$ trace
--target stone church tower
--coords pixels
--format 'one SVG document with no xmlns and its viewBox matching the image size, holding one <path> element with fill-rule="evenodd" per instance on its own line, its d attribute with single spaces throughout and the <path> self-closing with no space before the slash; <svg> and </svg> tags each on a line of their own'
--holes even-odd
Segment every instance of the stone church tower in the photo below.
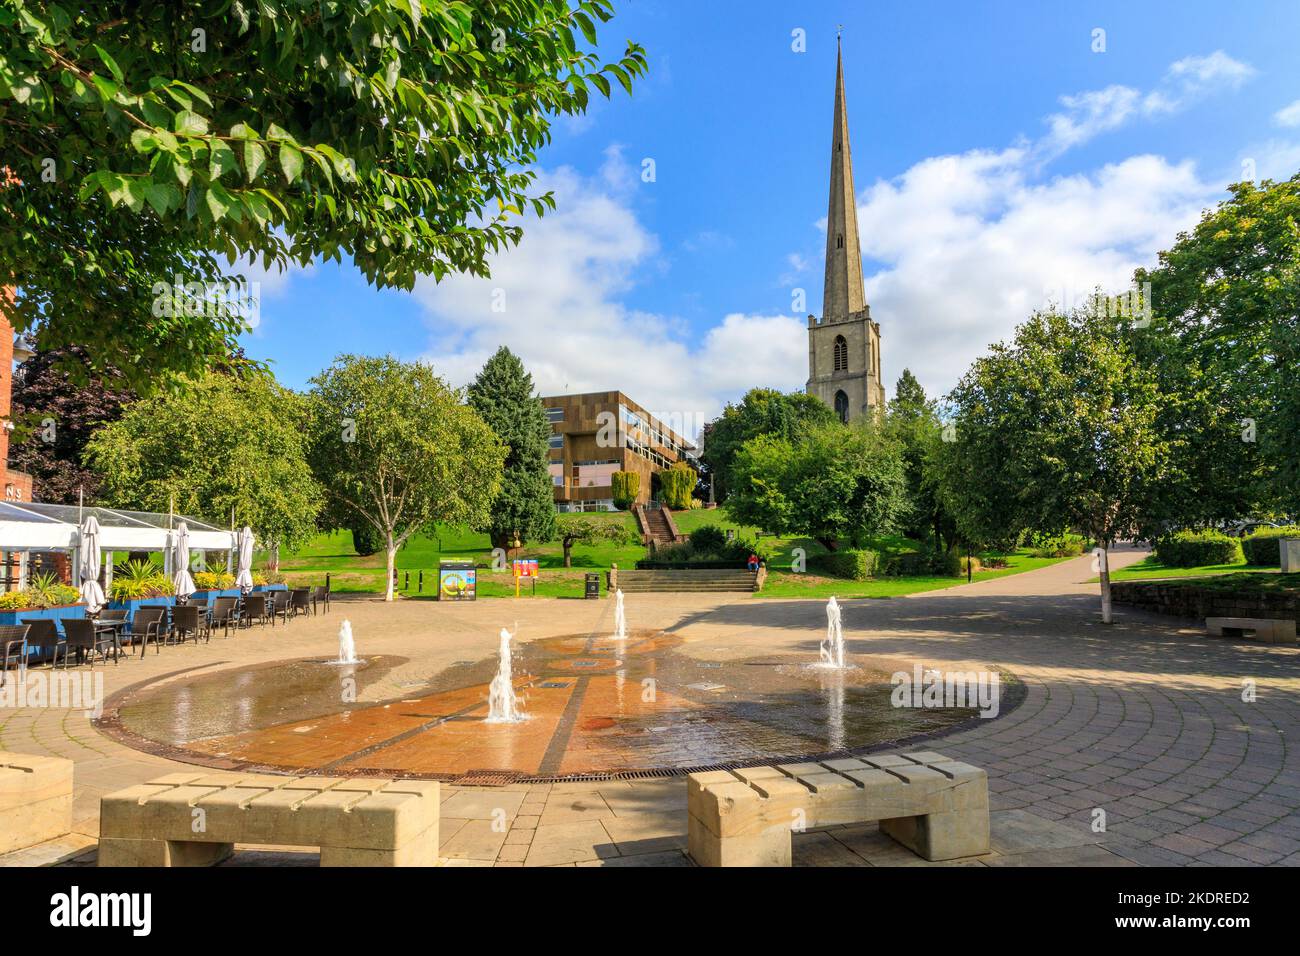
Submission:
<svg viewBox="0 0 1300 956">
<path fill-rule="evenodd" d="M 886 399 L 880 371 L 880 328 L 872 319 L 865 298 L 858 233 L 841 52 L 837 51 L 837 61 L 824 284 L 823 317 L 808 316 L 809 374 L 806 391 L 824 401 L 846 422 L 868 413 L 871 409 L 882 410 Z"/>
</svg>

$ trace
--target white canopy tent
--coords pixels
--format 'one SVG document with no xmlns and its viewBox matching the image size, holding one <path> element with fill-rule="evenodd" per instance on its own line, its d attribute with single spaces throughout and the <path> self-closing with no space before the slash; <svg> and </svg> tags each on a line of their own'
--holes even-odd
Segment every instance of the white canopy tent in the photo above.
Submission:
<svg viewBox="0 0 1300 956">
<path fill-rule="evenodd" d="M 0 552 L 68 551 L 73 553 L 74 586 L 79 585 L 79 551 L 82 541 L 82 523 L 92 514 L 100 525 L 97 544 L 100 552 L 127 551 L 161 552 L 168 557 L 174 546 L 176 526 L 183 521 L 188 530 L 188 546 L 191 551 L 231 551 L 238 546 L 236 534 L 189 516 L 130 511 L 97 507 L 6 501 L 0 503 Z"/>
</svg>

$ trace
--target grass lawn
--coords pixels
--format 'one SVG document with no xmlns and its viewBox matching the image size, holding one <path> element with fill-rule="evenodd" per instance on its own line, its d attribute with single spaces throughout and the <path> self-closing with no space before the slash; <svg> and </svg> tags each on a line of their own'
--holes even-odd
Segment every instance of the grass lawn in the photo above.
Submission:
<svg viewBox="0 0 1300 956">
<path fill-rule="evenodd" d="M 1277 569 L 1262 569 L 1244 565 L 1227 566 L 1232 573 L 1210 573 L 1180 576 L 1194 578 L 1195 587 L 1218 591 L 1249 592 L 1300 592 L 1300 573 L 1282 573 Z"/>
<path fill-rule="evenodd" d="M 478 588 L 480 596 L 513 595 L 513 576 L 507 571 L 491 572 L 492 548 L 488 535 L 444 527 L 435 535 L 413 535 L 397 553 L 396 562 L 400 590 L 411 595 L 436 593 L 436 572 L 440 561 L 470 561 L 486 566 L 479 569 Z M 281 568 L 291 585 L 322 584 L 326 573 L 331 573 L 331 588 L 337 592 L 378 592 L 383 591 L 386 559 L 382 552 L 363 557 L 356 554 L 349 531 L 318 535 L 299 551 L 281 556 Z M 604 542 L 591 546 L 576 544 L 572 551 L 572 569 L 563 569 L 563 549 L 557 541 L 543 544 L 526 544 L 508 557 L 537 558 L 542 573 L 537 586 L 537 596 L 581 595 L 584 572 L 607 570 L 613 563 L 629 568 L 646 553 L 641 545 Z M 590 515 L 600 520 L 623 525 L 631 534 L 636 524 L 631 513 L 602 513 Z M 426 572 L 423 593 L 419 588 L 419 571 Z M 411 579 L 409 589 L 405 586 L 408 571 Z"/>
<path fill-rule="evenodd" d="M 1279 569 L 1240 563 L 1192 567 L 1175 567 L 1162 564 L 1151 554 L 1141 561 L 1122 569 L 1111 571 L 1112 582 L 1161 578 L 1178 578 L 1222 575 L 1235 572 L 1262 572 L 1275 571 Z M 1092 582 L 1097 582 L 1100 578 L 1092 578 Z"/>
<path fill-rule="evenodd" d="M 965 576 L 957 577 L 927 576 L 903 577 L 882 577 L 864 581 L 852 581 L 809 574 L 798 574 L 787 571 L 772 570 L 762 591 L 755 594 L 755 598 L 875 598 L 887 598 L 954 587 L 967 583 Z M 975 572 L 972 581 L 977 582 L 1025 572 L 1048 566 L 1069 559 L 1033 557 L 1026 549 L 1008 557 L 1008 567 Z"/>
<path fill-rule="evenodd" d="M 679 530 L 686 535 L 706 524 L 737 531 L 738 536 L 757 539 L 769 559 L 770 575 L 759 598 L 889 597 L 965 584 L 965 579 L 934 576 L 876 579 L 862 583 L 790 571 L 794 548 L 803 548 L 809 558 L 826 550 L 812 539 L 758 536 L 756 530 L 733 522 L 722 508 L 673 513 Z M 508 597 L 514 595 L 514 580 L 509 570 L 491 571 L 492 549 L 488 536 L 459 529 L 443 528 L 435 535 L 413 535 L 397 553 L 398 589 L 404 596 L 434 599 L 439 561 L 472 561 L 478 565 L 477 590 L 480 597 Z M 349 531 L 318 535 L 299 551 L 282 555 L 281 568 L 291 586 L 323 584 L 327 572 L 334 592 L 377 593 L 384 591 L 385 557 L 383 553 L 362 557 L 355 553 Z M 538 597 L 582 597 L 585 572 L 603 573 L 614 564 L 630 570 L 647 552 L 640 544 L 605 543 L 574 546 L 571 569 L 564 569 L 560 543 L 527 544 L 509 557 L 537 558 L 542 573 L 534 591 Z M 1009 557 L 1009 568 L 977 572 L 973 580 L 984 580 L 1035 569 L 1064 559 L 1035 558 L 1024 552 Z M 901 536 L 884 536 L 870 546 L 893 551 L 915 550 L 920 545 Z M 622 525 L 630 534 L 636 527 L 631 513 L 591 513 L 596 519 Z M 521 596 L 535 593 L 527 580 L 521 586 Z M 262 566 L 264 556 L 258 555 L 256 566 Z"/>
</svg>

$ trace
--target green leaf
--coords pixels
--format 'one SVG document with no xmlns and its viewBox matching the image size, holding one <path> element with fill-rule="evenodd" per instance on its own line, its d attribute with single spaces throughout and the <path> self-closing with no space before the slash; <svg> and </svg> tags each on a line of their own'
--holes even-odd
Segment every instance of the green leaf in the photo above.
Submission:
<svg viewBox="0 0 1300 956">
<path fill-rule="evenodd" d="M 280 165 L 287 181 L 291 184 L 297 180 L 301 174 L 303 166 L 302 154 L 297 148 L 287 142 L 281 142 L 279 156 Z"/>
<path fill-rule="evenodd" d="M 208 122 L 204 117 L 189 110 L 182 110 L 176 114 L 173 127 L 175 132 L 186 135 L 205 135 L 208 131 Z"/>
<path fill-rule="evenodd" d="M 265 153 L 261 144 L 255 141 L 247 141 L 244 146 L 244 161 L 247 179 L 251 184 L 259 176 L 265 167 L 266 162 Z"/>
<path fill-rule="evenodd" d="M 219 139 L 213 139 L 210 149 L 209 173 L 210 179 L 217 180 L 223 177 L 227 172 L 238 172 L 239 165 L 234 152 L 229 145 Z"/>
<path fill-rule="evenodd" d="M 122 84 L 124 80 L 123 74 L 116 62 L 102 47 L 97 44 L 93 44 L 93 48 L 101 61 L 108 69 L 118 84 Z"/>
<path fill-rule="evenodd" d="M 155 183 L 148 185 L 145 189 L 145 198 L 160 216 L 166 214 L 170 209 L 179 207 L 181 200 L 181 193 L 176 187 L 166 184 L 159 184 Z"/>
</svg>

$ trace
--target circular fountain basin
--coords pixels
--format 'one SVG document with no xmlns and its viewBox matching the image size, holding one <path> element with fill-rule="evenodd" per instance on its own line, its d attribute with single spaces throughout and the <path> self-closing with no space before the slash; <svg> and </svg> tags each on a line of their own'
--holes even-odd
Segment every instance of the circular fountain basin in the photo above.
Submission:
<svg viewBox="0 0 1300 956">
<path fill-rule="evenodd" d="M 445 779 L 496 774 L 500 779 L 550 779 L 590 775 L 650 775 L 862 751 L 926 739 L 980 718 L 969 708 L 898 708 L 891 704 L 890 673 L 910 669 L 911 662 L 851 654 L 842 672 L 791 654 L 739 658 L 665 632 L 642 630 L 616 642 L 607 637 L 567 635 L 518 644 L 513 659 L 513 680 L 526 721 L 488 723 L 488 687 L 499 666 L 497 655 L 443 669 L 398 698 L 370 700 L 387 672 L 405 659 L 375 655 L 367 662 L 342 668 L 322 668 L 319 661 L 283 661 L 133 689 L 111 701 L 101 725 L 130 744 L 188 762 L 231 768 L 254 768 L 300 773 L 403 775 Z M 1014 703 L 1003 698 L 1002 713 Z"/>
</svg>

